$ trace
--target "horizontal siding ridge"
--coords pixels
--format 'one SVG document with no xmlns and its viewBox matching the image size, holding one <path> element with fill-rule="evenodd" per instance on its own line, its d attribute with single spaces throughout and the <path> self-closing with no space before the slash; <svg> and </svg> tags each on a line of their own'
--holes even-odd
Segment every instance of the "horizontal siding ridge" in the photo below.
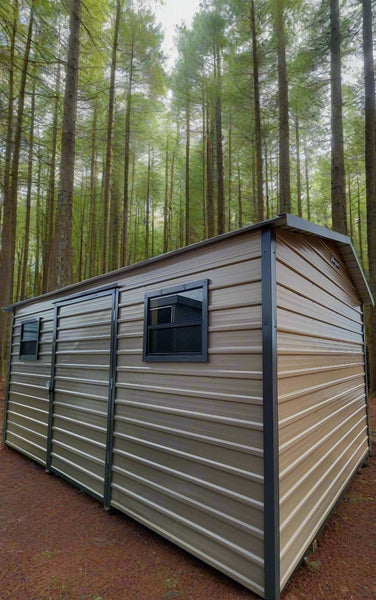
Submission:
<svg viewBox="0 0 376 600">
<path fill-rule="evenodd" d="M 308 456 L 315 450 L 325 443 L 328 439 L 333 437 L 335 433 L 342 429 L 348 422 L 354 419 L 356 413 L 350 415 L 345 419 L 340 422 L 334 427 L 324 436 L 318 440 L 315 444 L 309 447 L 304 453 L 300 454 L 296 460 L 291 462 L 285 469 L 280 471 L 280 479 L 282 480 L 289 472 L 293 470 Z M 365 414 L 363 413 L 360 419 L 356 423 L 349 431 L 352 431 L 352 429 L 357 427 L 362 420 L 365 419 Z M 364 411 L 364 406 L 356 412 Z"/>
<path fill-rule="evenodd" d="M 205 377 L 216 377 L 228 379 L 243 379 L 258 380 L 261 373 L 260 371 L 250 371 L 215 369 L 194 370 L 189 368 L 184 368 L 184 371 L 164 367 L 162 362 L 160 369 L 147 366 L 127 366 L 117 367 L 117 372 L 144 374 L 173 375 L 177 375 L 184 374 L 185 377 L 192 376 L 196 378 Z M 262 404 L 262 398 L 258 399 L 254 398 L 254 403 Z"/>
<path fill-rule="evenodd" d="M 295 482 L 295 484 L 290 487 L 283 496 L 280 496 L 280 504 L 284 503 L 306 479 L 309 479 L 312 474 L 326 459 L 330 454 L 334 454 L 336 457 L 335 449 L 358 428 L 361 423 L 362 423 L 363 419 L 361 417 L 353 426 L 343 437 L 338 439 L 336 443 L 331 446 L 328 451 L 321 456 L 319 460 L 312 465 L 310 469 L 305 472 L 303 477 Z M 350 443 L 352 443 L 362 435 L 364 436 L 365 426 L 356 436 L 352 438 Z"/>
<path fill-rule="evenodd" d="M 165 426 L 127 417 L 117 416 L 115 421 L 120 421 L 126 423 L 134 424 L 148 429 L 170 433 L 179 437 L 184 437 L 204 442 L 210 445 L 215 445 L 244 453 L 262 457 L 264 453 L 262 449 L 249 446 L 242 444 L 208 436 L 192 432 Z"/>
<path fill-rule="evenodd" d="M 54 407 L 56 406 L 60 406 L 64 408 L 71 409 L 86 414 L 90 414 L 102 417 L 106 417 L 107 413 L 107 409 L 106 411 L 102 411 L 86 407 L 87 406 L 80 406 L 72 404 L 68 404 L 62 401 L 55 401 L 54 403 Z"/>
<path fill-rule="evenodd" d="M 175 456 L 197 463 L 205 465 L 224 472 L 229 473 L 238 477 L 262 484 L 264 480 L 263 476 L 232 466 L 183 451 L 170 447 L 159 444 L 134 436 L 118 432 L 114 432 L 114 437 L 142 445 L 144 447 L 148 447 L 161 452 Z M 122 451 L 118 450 L 119 454 Z"/>
<path fill-rule="evenodd" d="M 325 372 L 333 371 L 343 369 L 347 369 L 350 367 L 360 366 L 364 369 L 364 363 L 361 361 L 357 362 L 345 363 L 342 364 L 325 366 L 304 368 L 287 370 L 283 371 L 278 371 L 278 378 L 286 378 L 299 376 L 307 374 L 311 374 Z"/>
<path fill-rule="evenodd" d="M 52 451 L 50 456 L 77 470 L 89 476 L 99 482 L 103 483 L 103 477 L 95 473 L 90 471 L 86 468 L 78 464 L 71 461 L 63 456 L 60 455 L 53 451 Z M 82 483 L 78 480 L 67 473 L 64 472 L 63 469 L 57 467 L 51 462 L 51 468 L 63 474 L 78 483 L 78 486 L 81 487 Z"/>
<path fill-rule="evenodd" d="M 338 399 L 345 394 L 342 390 L 341 392 L 309 407 L 300 411 L 294 413 L 294 414 L 279 420 L 279 424 L 280 430 L 284 426 L 299 419 L 307 414 L 311 412 L 315 412 L 320 409 L 326 405 L 331 403 Z M 347 395 L 358 390 L 363 392 L 357 397 L 357 401 L 358 400 L 364 399 L 364 383 L 362 383 L 346 390 L 346 395 Z"/>
<path fill-rule="evenodd" d="M 104 380 L 95 379 L 81 378 L 58 375 L 55 376 L 55 381 L 60 381 L 64 382 L 66 381 L 70 382 L 79 383 L 99 385 L 108 386 L 108 378 Z M 91 394 L 90 397 L 94 397 Z M 59 368 L 60 370 L 60 365 Z M 58 390 L 61 391 L 63 390 Z"/>
<path fill-rule="evenodd" d="M 335 411 L 325 417 L 311 426 L 290 439 L 280 446 L 280 451 L 281 451 L 294 444 L 301 438 L 306 436 L 313 431 L 321 428 L 323 424 L 333 419 L 334 416 L 337 416 L 345 410 L 352 405 L 358 404 L 358 398 L 345 404 Z M 359 411 L 364 411 L 366 406 L 362 405 L 355 411 L 352 414 L 353 418 Z"/>
<path fill-rule="evenodd" d="M 320 384 L 297 390 L 284 394 L 279 395 L 279 403 L 283 403 L 295 398 L 299 398 L 307 394 L 312 394 L 318 391 L 334 386 L 341 383 L 348 382 L 357 378 L 362 377 L 364 382 L 364 373 L 359 373 L 346 377 L 344 377 L 326 382 Z"/>
<path fill-rule="evenodd" d="M 240 520 L 201 502 L 161 485 L 156 483 L 128 470 L 122 469 L 118 467 L 114 467 L 113 471 L 134 480 L 142 484 L 166 495 L 176 500 L 205 513 L 209 513 L 216 518 L 232 526 L 249 533 L 253 536 L 263 540 L 264 538 L 264 534 L 262 530 Z M 124 488 L 119 485 L 113 482 L 113 487 L 122 492 Z"/>
<path fill-rule="evenodd" d="M 286 333 L 298 335 L 304 338 L 305 337 L 339 342 L 339 337 L 334 335 L 318 333 L 313 332 L 297 331 L 297 329 L 293 327 L 282 326 L 278 326 L 278 333 Z M 358 341 L 352 338 L 341 337 L 340 340 L 343 343 L 348 343 L 356 345 L 362 347 L 363 343 L 363 337 L 359 334 L 354 334 L 360 339 Z M 338 327 L 338 329 L 342 329 L 342 331 L 349 331 L 343 329 Z M 312 319 L 313 322 L 317 319 Z"/>
<path fill-rule="evenodd" d="M 208 490 L 213 491 L 218 494 L 239 502 L 246 506 L 251 507 L 262 512 L 264 507 L 262 502 L 228 489 L 199 478 L 192 476 L 188 474 L 155 462 L 149 459 L 143 458 L 115 448 L 114 450 L 114 454 L 125 458 L 129 458 L 138 463 L 145 465 L 158 471 L 164 472 L 168 474 Z M 113 465 L 113 470 L 116 468 Z"/>
<path fill-rule="evenodd" d="M 46 410 L 41 409 L 34 406 L 32 406 L 15 401 L 13 398 L 10 398 L 9 403 L 9 407 L 8 411 L 10 415 L 14 409 L 12 407 L 16 408 L 23 409 L 31 410 L 36 413 L 41 413 L 41 415 L 48 415 L 49 411 L 48 410 L 48 405 L 46 409 Z M 14 414 L 20 414 L 20 416 L 24 417 L 24 413 L 20 413 L 14 412 Z M 48 400 L 46 400 L 46 405 L 48 404 Z M 44 421 L 43 424 L 45 424 Z"/>
<path fill-rule="evenodd" d="M 44 465 L 46 463 L 38 455 L 34 454 L 30 451 L 25 448 L 24 445 L 18 445 L 7 437 L 6 444 L 7 442 L 7 446 L 11 447 L 19 451 L 23 454 L 31 458 L 37 462 Z M 46 452 L 45 447 L 40 446 L 26 438 L 23 437 L 13 432 L 8 432 L 11 436 L 30 446 L 37 449 L 44 453 Z"/>
<path fill-rule="evenodd" d="M 263 424 L 246 420 L 236 419 L 235 418 L 187 410 L 150 404 L 128 400 L 117 400 L 116 403 L 118 405 L 135 407 L 150 410 L 157 412 L 164 413 L 201 420 L 206 420 L 212 422 L 216 422 L 251 429 L 262 431 L 263 429 Z M 203 398 L 203 394 L 199 396 Z"/>
<path fill-rule="evenodd" d="M 18 412 L 10 407 L 8 410 L 8 415 L 12 415 L 16 417 L 19 417 L 31 423 L 45 427 L 48 425 L 45 421 L 41 421 L 35 418 L 26 415 L 20 412 Z M 47 415 L 48 413 L 39 409 L 42 414 Z M 38 409 L 30 408 L 32 407 L 26 407 L 36 412 Z M 34 432 L 35 431 L 30 429 L 30 431 Z"/>
<path fill-rule="evenodd" d="M 76 448 L 70 446 L 59 440 L 53 439 L 53 447 L 58 447 L 63 449 L 71 453 L 81 457 L 97 465 L 104 467 L 105 462 L 101 459 Z M 61 455 L 56 455 L 60 458 L 62 458 Z"/>
<path fill-rule="evenodd" d="M 43 403 L 49 404 L 49 399 L 29 394 L 25 394 L 21 392 L 15 391 L 11 389 L 10 392 L 10 399 L 9 397 L 10 402 L 14 401 L 12 402 L 18 403 L 17 399 L 18 397 L 23 398 L 25 398 L 39 401 Z M 13 384 L 17 384 L 18 386 L 18 382 L 13 382 Z M 48 413 L 48 408 L 47 411 Z"/>
<path fill-rule="evenodd" d="M 30 434 L 30 433 L 34 436 L 41 439 L 43 443 L 47 437 L 43 434 L 39 433 L 34 430 L 27 427 L 21 424 L 17 421 L 12 421 L 14 420 L 10 419 L 9 418 L 8 423 L 14 427 Z M 18 436 L 26 442 L 32 444 L 32 442 L 27 438 L 24 438 L 20 436 Z M 13 435 L 18 435 L 12 432 L 10 427 L 8 427 L 8 433 L 10 433 Z M 36 444 L 33 444 L 34 445 L 42 450 L 45 450 L 45 448 Z M 43 422 L 42 425 L 46 426 Z"/>
<path fill-rule="evenodd" d="M 60 338 L 58 339 L 58 343 L 60 344 L 68 342 L 72 342 L 76 343 L 87 342 L 95 341 L 110 340 L 112 336 L 108 335 L 95 335 L 91 336 L 69 337 Z"/>
<path fill-rule="evenodd" d="M 157 512 L 161 513 L 174 520 L 210 539 L 233 552 L 260 566 L 264 566 L 264 559 L 249 551 L 203 527 L 185 518 L 178 514 L 167 509 L 160 505 L 153 502 L 144 496 L 142 497 L 128 489 L 121 488 L 122 493 L 134 499 L 141 504 L 147 505 L 148 506 Z"/>
<path fill-rule="evenodd" d="M 85 437 L 85 436 L 78 434 L 74 432 L 68 431 L 58 426 L 54 425 L 53 428 L 54 432 L 62 433 L 63 434 L 67 437 L 68 437 L 72 438 L 81 442 L 89 443 L 90 445 L 95 446 L 99 448 L 104 449 L 106 448 L 106 444 L 98 441 L 91 438 L 90 439 Z"/>
<path fill-rule="evenodd" d="M 56 386 L 55 389 L 56 392 L 64 394 L 70 396 L 91 399 L 89 400 L 94 400 L 106 402 L 108 401 L 108 394 L 105 396 L 101 396 L 93 394 L 89 394 L 66 389 Z"/>
<path fill-rule="evenodd" d="M 332 489 L 337 483 L 354 460 L 365 441 L 363 440 L 355 449 L 347 461 L 343 464 L 341 469 L 338 473 L 335 478 L 331 480 L 326 489 L 324 494 L 317 498 L 317 501 L 311 510 L 297 528 L 281 550 L 281 561 L 286 553 L 291 547 L 301 532 L 311 520 L 318 507 L 326 497 L 330 495 Z M 321 520 L 316 525 L 315 529 L 312 533 L 311 537 L 318 531 L 322 523 L 330 512 L 330 508 L 335 505 L 339 495 L 353 475 L 353 471 L 351 470 L 342 486 L 331 502 L 329 507 L 325 512 Z M 311 489 L 309 495 L 312 495 L 316 489 L 323 481 L 328 476 L 326 472 L 323 477 L 321 477 Z M 305 499 L 303 499 L 296 507 L 288 519 L 290 521 L 292 517 L 301 507 Z M 333 464 L 333 466 L 341 461 L 342 456 L 341 454 Z M 281 531 L 287 524 L 287 519 L 281 526 Z"/>
<path fill-rule="evenodd" d="M 90 327 L 90 328 L 94 327 L 99 326 L 111 325 L 111 320 L 103 320 L 103 319 L 99 321 L 86 322 L 82 321 L 78 322 L 80 323 L 74 324 L 60 325 L 57 328 L 57 332 L 68 331 Z M 64 317 L 60 317 L 60 319 L 71 319 L 75 318 L 80 315 L 73 314 L 65 315 Z M 64 338 L 59 338 L 59 342 L 61 341 L 65 341 Z"/>
<path fill-rule="evenodd" d="M 71 349 L 67 350 L 62 350 L 58 349 L 57 351 L 56 349 L 56 355 L 89 355 L 98 355 L 98 354 L 106 356 L 110 355 L 110 350 L 97 349 L 91 350 L 75 350 Z M 62 340 L 59 340 L 60 344 Z M 61 365 L 56 365 L 59 366 Z"/>
<path fill-rule="evenodd" d="M 76 425 L 83 425 L 85 429 L 90 429 L 94 431 L 106 433 L 106 428 L 84 422 L 79 421 L 79 420 L 64 416 L 55 414 L 54 416 L 55 420 L 57 418 L 61 421 L 69 423 L 72 423 Z M 55 429 L 55 425 L 54 424 L 53 429 Z"/>
<path fill-rule="evenodd" d="M 182 542 L 181 538 L 175 535 L 159 526 L 153 521 L 141 516 L 133 510 L 123 506 L 120 502 L 112 501 L 111 505 L 116 508 L 132 517 L 137 521 L 143 523 L 145 526 L 161 535 L 174 543 L 178 546 L 182 547 L 193 555 L 199 558 L 205 563 L 225 573 L 231 578 L 249 588 L 250 588 L 261 596 L 264 594 L 264 588 L 251 579 L 246 577 L 232 568 L 209 555 L 196 547 L 186 542 Z"/>
</svg>

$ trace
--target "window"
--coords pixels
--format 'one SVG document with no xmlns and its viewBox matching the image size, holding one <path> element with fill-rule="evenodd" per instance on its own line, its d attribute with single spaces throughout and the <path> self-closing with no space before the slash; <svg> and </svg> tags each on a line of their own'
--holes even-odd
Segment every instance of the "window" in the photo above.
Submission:
<svg viewBox="0 0 376 600">
<path fill-rule="evenodd" d="M 146 294 L 145 302 L 144 353 L 142 358 L 146 361 L 201 362 L 207 361 L 208 299 L 208 279 Z"/>
<path fill-rule="evenodd" d="M 21 322 L 21 335 L 20 340 L 19 359 L 24 360 L 37 360 L 38 358 L 39 335 L 40 331 L 40 318 L 36 319 Z"/>
</svg>

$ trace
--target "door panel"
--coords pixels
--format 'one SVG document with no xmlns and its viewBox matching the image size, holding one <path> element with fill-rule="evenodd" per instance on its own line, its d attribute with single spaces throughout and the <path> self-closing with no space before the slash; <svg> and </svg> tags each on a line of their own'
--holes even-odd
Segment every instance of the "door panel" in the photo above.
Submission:
<svg viewBox="0 0 376 600">
<path fill-rule="evenodd" d="M 114 290 L 82 297 L 57 305 L 56 326 L 56 338 L 54 358 L 54 375 L 52 385 L 52 394 L 53 400 L 50 439 L 50 469 L 101 500 L 106 498 L 106 477 L 108 466 L 109 420 L 111 416 L 113 357 L 113 327 L 115 294 Z"/>
</svg>

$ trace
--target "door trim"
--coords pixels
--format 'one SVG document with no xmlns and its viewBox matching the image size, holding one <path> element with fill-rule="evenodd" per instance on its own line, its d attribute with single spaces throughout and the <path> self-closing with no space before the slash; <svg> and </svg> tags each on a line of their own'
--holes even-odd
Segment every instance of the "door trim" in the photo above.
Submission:
<svg viewBox="0 0 376 600">
<path fill-rule="evenodd" d="M 97 289 L 89 290 L 60 299 L 54 302 L 53 336 L 52 344 L 51 369 L 49 387 L 49 407 L 46 464 L 46 471 L 53 473 L 64 479 L 86 493 L 104 503 L 105 508 L 110 508 L 111 496 L 113 447 L 114 412 L 116 383 L 117 349 L 117 339 L 119 292 L 117 283 Z M 89 489 L 84 485 L 80 485 L 69 477 L 53 467 L 51 463 L 53 425 L 54 415 L 56 360 L 56 353 L 58 340 L 57 329 L 60 308 L 70 305 L 98 298 L 110 295 L 112 299 L 111 314 L 111 331 L 109 369 L 107 413 L 107 430 L 105 456 L 104 483 L 102 496 Z"/>
</svg>

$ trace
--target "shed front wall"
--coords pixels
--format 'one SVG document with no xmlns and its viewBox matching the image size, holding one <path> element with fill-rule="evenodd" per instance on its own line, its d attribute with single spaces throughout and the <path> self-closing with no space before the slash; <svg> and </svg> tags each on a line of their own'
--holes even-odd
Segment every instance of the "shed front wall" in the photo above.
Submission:
<svg viewBox="0 0 376 600">
<path fill-rule="evenodd" d="M 287 232 L 279 231 L 277 235 L 277 312 L 279 445 L 281 588 L 282 588 L 357 468 L 369 451 L 368 445 L 363 326 L 361 303 L 338 252 L 336 245 L 329 241 Z"/>
<path fill-rule="evenodd" d="M 120 291 L 117 377 L 116 390 L 111 504 L 135 518 L 261 595 L 264 589 L 263 494 L 263 441 L 260 231 L 251 236 L 247 235 L 195 250 L 130 273 Z M 209 363 L 142 362 L 145 293 L 172 286 L 209 278 Z"/>
</svg>

